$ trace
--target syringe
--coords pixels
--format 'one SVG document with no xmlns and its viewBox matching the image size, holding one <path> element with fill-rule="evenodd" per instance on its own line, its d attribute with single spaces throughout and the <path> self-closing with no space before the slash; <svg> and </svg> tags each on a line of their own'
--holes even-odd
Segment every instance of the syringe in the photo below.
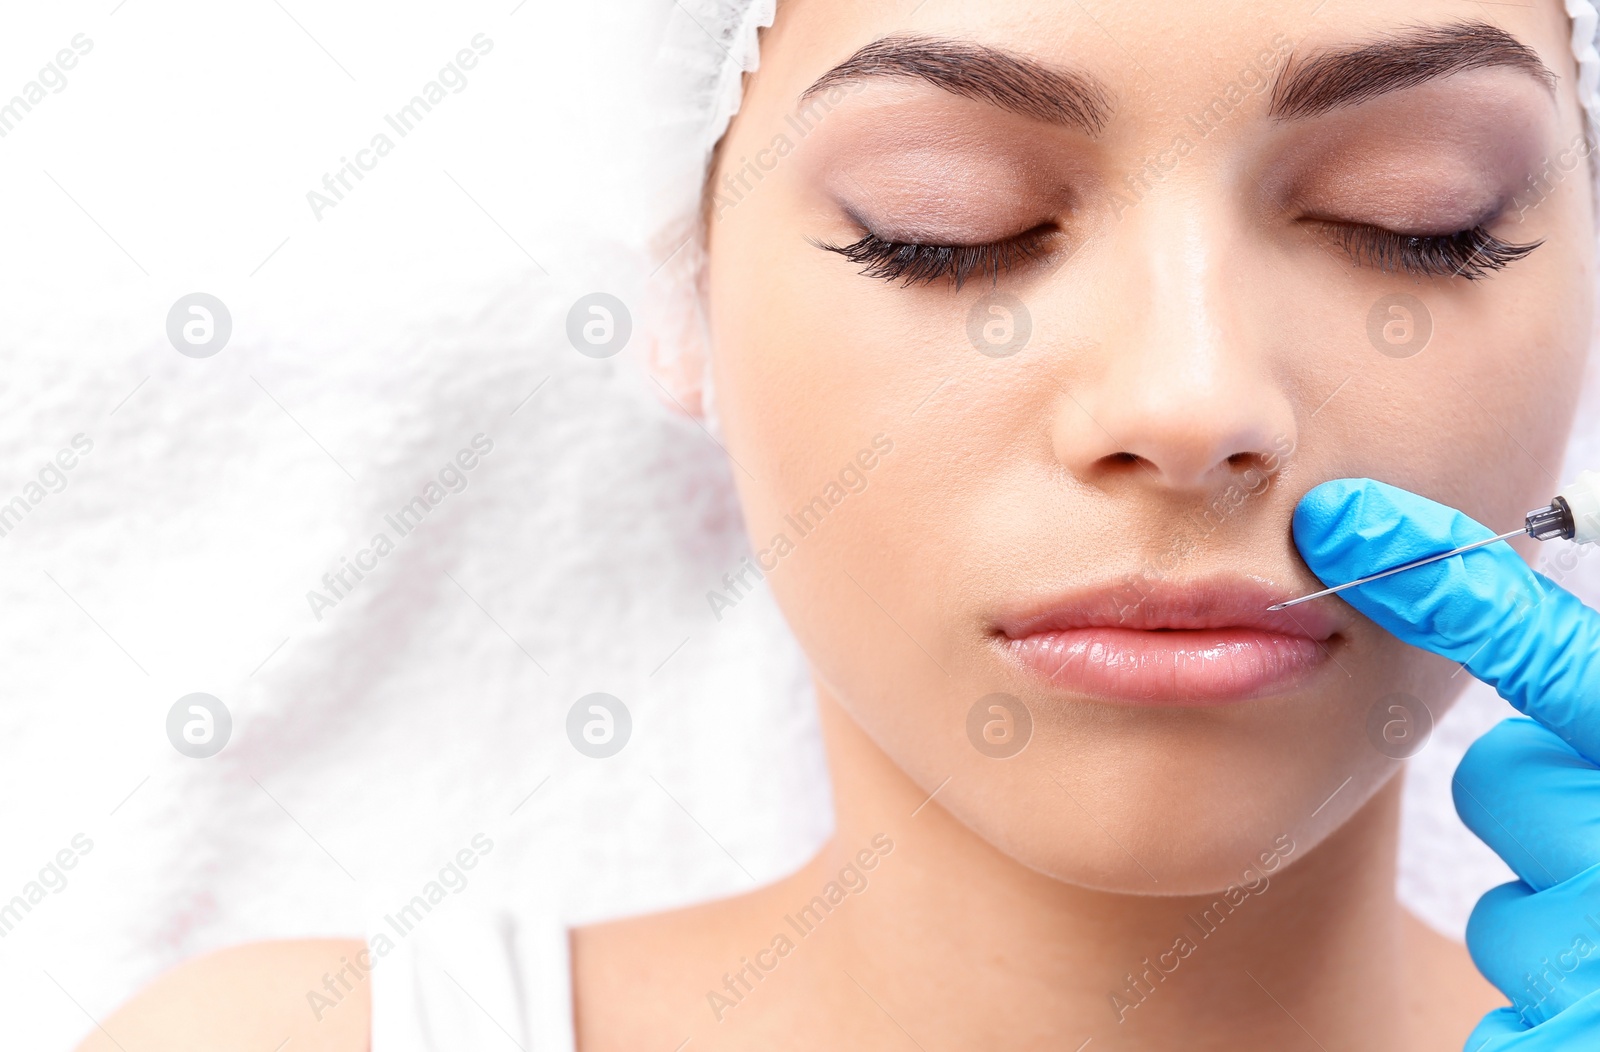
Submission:
<svg viewBox="0 0 1600 1052">
<path fill-rule="evenodd" d="M 1572 540 L 1579 544 L 1600 543 L 1600 471 L 1582 471 L 1574 481 L 1561 489 L 1548 506 L 1528 512 L 1524 527 L 1447 551 L 1418 559 L 1336 586 L 1267 607 L 1268 610 L 1280 610 L 1380 578 L 1455 555 L 1498 541 L 1525 534 L 1541 541 L 1556 538 Z"/>
</svg>

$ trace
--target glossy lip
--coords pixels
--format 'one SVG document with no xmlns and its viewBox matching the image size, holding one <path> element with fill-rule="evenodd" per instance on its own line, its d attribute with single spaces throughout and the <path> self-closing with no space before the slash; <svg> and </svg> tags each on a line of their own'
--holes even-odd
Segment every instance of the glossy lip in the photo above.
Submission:
<svg viewBox="0 0 1600 1052">
<path fill-rule="evenodd" d="M 1269 611 L 1264 608 L 1293 592 L 1293 588 L 1239 575 L 1223 575 L 1181 583 L 1164 580 L 1121 583 L 1075 590 L 1053 598 L 1019 604 L 993 619 L 994 638 L 1009 660 L 1058 689 L 1108 700 L 1145 705 L 1215 705 L 1285 692 L 1331 660 L 1329 643 L 1346 625 L 1332 608 L 1310 603 L 1287 610 Z"/>
</svg>

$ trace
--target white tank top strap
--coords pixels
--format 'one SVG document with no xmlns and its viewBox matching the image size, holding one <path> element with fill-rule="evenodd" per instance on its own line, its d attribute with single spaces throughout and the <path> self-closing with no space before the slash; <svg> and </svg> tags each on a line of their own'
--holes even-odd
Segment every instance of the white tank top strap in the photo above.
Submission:
<svg viewBox="0 0 1600 1052">
<path fill-rule="evenodd" d="M 514 1052 L 574 1052 L 568 930 L 555 914 L 473 909 L 470 901 L 458 901 L 409 927 L 386 916 L 370 921 L 367 930 L 371 958 L 372 1052 Z"/>
</svg>

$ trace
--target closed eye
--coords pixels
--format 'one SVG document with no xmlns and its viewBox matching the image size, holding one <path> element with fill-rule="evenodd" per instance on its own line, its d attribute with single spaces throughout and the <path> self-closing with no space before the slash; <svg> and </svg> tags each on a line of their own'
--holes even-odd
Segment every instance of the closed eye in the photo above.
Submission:
<svg viewBox="0 0 1600 1052">
<path fill-rule="evenodd" d="M 1507 242 L 1489 233 L 1482 224 L 1446 235 L 1412 235 L 1369 224 L 1318 221 L 1328 228 L 1332 238 L 1342 246 L 1356 264 L 1374 267 L 1385 272 L 1398 271 L 1421 276 L 1457 276 L 1476 281 L 1523 258 L 1542 244 L 1543 240 L 1520 244 Z"/>
<path fill-rule="evenodd" d="M 861 275 L 891 282 L 900 281 L 903 287 L 951 280 L 957 290 L 971 278 L 987 274 L 996 284 L 1001 274 L 1049 254 L 1048 242 L 1059 229 L 1052 223 L 1046 223 L 1004 240 L 978 244 L 958 245 L 892 241 L 869 232 L 853 243 L 842 246 L 811 240 L 816 247 L 841 255 L 862 266 Z"/>
</svg>

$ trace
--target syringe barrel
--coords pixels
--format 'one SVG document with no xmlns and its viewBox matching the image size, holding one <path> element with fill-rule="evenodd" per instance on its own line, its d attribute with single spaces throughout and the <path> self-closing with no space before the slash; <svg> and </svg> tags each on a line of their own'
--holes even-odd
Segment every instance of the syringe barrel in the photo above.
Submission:
<svg viewBox="0 0 1600 1052">
<path fill-rule="evenodd" d="M 1562 489 L 1558 495 L 1567 505 L 1572 517 L 1574 529 L 1572 540 L 1580 544 L 1600 542 L 1600 471 L 1587 470 L 1580 473 L 1575 480 Z"/>
</svg>

